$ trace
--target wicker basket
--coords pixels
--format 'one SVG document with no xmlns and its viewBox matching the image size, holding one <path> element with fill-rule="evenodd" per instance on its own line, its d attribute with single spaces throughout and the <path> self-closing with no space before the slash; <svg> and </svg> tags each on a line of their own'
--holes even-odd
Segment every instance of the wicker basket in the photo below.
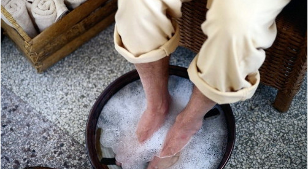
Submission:
<svg viewBox="0 0 308 169">
<path fill-rule="evenodd" d="M 293 98 L 300 88 L 302 82 L 306 73 L 307 63 L 307 0 L 292 0 L 283 10 L 279 15 L 276 20 L 278 32 L 277 37 L 272 47 L 266 50 L 266 59 L 261 68 L 260 67 L 261 81 L 263 83 L 279 90 L 274 103 L 274 107 L 282 112 L 288 111 Z M 197 53 L 206 39 L 206 37 L 203 33 L 200 26 L 205 19 L 206 7 L 206 0 L 195 0 L 184 4 L 182 8 L 183 15 L 179 22 L 181 34 L 181 39 L 180 44 L 183 46 L 188 48 Z"/>
<path fill-rule="evenodd" d="M 11 15 L 7 12 L 3 6 L 1 6 L 1 12 L 11 23 L 16 29 L 12 28 L 1 19 L 1 26 L 4 30 L 7 36 L 9 36 L 16 45 L 32 64 L 39 73 L 45 70 L 75 50 L 80 46 L 93 37 L 112 23 L 114 22 L 114 16 L 117 9 L 117 0 L 88 0 L 65 16 L 57 22 L 52 25 L 35 37 L 31 39 L 18 24 Z"/>
</svg>

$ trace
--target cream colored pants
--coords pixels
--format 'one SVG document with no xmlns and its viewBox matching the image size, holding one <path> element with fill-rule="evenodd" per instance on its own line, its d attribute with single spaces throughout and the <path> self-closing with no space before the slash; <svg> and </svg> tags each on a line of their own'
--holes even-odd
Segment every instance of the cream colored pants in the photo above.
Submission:
<svg viewBox="0 0 308 169">
<path fill-rule="evenodd" d="M 276 30 L 275 19 L 282 9 L 290 0 L 212 0 L 207 3 L 209 10 L 206 15 L 206 21 L 201 26 L 203 31 L 208 37 L 197 55 L 189 66 L 188 71 L 190 79 L 203 94 L 212 100 L 220 104 L 231 103 L 247 99 L 253 96 L 260 81 L 260 76 L 258 70 L 264 61 L 265 57 L 264 49 L 271 46 L 276 36 Z M 183 2 L 188 0 L 118 0 L 118 11 L 116 15 L 116 24 L 114 35 L 115 49 L 131 63 L 146 63 L 156 61 L 171 54 L 177 48 L 179 41 L 179 29 L 177 23 L 174 19 L 181 17 L 181 6 Z"/>
</svg>

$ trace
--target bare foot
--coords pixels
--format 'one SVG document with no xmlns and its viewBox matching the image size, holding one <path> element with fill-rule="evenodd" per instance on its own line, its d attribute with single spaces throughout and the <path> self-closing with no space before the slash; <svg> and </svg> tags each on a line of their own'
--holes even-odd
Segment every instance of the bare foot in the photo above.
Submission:
<svg viewBox="0 0 308 169">
<path fill-rule="evenodd" d="M 166 157 L 173 156 L 177 153 L 181 151 L 188 143 L 193 135 L 202 127 L 202 123 L 203 119 L 191 119 L 185 118 L 183 114 L 180 114 L 176 119 L 175 123 L 173 125 L 169 130 L 164 143 L 162 150 L 160 154 L 160 157 Z"/>
<path fill-rule="evenodd" d="M 155 156 L 153 160 L 149 163 L 148 169 L 165 169 L 171 166 L 177 162 L 179 158 L 180 152 L 189 142 L 192 136 L 201 128 L 203 119 L 201 119 L 197 121 L 193 121 L 184 118 L 182 113 L 178 115 L 175 122 L 168 132 L 167 136 L 166 136 L 164 144 L 160 154 L 158 158 Z"/>
<path fill-rule="evenodd" d="M 179 158 L 180 154 L 181 153 L 177 153 L 177 154 L 171 157 L 160 158 L 156 156 L 154 158 L 148 166 L 147 169 L 165 169 L 171 166 L 177 162 Z"/>
<path fill-rule="evenodd" d="M 203 117 L 216 103 L 206 97 L 195 87 L 194 88 L 192 95 L 189 102 L 185 108 L 177 117 L 175 122 L 168 132 L 163 146 L 158 158 L 157 156 L 149 163 L 148 169 L 164 169 L 169 167 L 174 164 L 177 160 L 180 152 L 189 142 L 193 135 L 202 127 Z"/>
<path fill-rule="evenodd" d="M 165 121 L 166 116 L 169 110 L 170 96 L 168 90 L 168 83 L 169 75 L 168 71 L 169 67 L 169 56 L 154 62 L 147 63 L 135 64 L 137 70 L 141 80 L 146 97 L 147 101 L 147 107 L 140 120 L 139 121 L 136 132 L 137 136 L 139 142 L 142 143 L 148 139 L 162 126 Z"/>
<path fill-rule="evenodd" d="M 165 99 L 160 99 L 159 101 L 161 106 L 153 107 L 148 107 L 142 115 L 139 121 L 136 132 L 137 136 L 139 142 L 142 143 L 151 137 L 164 123 L 167 115 L 169 111 L 169 104 L 171 99 L 170 98 L 169 94 L 167 95 Z"/>
</svg>

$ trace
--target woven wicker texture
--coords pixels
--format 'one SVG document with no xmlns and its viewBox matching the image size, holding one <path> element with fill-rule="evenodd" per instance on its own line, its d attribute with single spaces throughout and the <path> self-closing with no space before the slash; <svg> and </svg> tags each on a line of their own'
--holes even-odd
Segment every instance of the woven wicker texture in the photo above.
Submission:
<svg viewBox="0 0 308 169">
<path fill-rule="evenodd" d="M 261 81 L 262 83 L 278 89 L 278 93 L 273 106 L 279 111 L 284 112 L 288 110 L 293 98 L 298 91 L 306 73 L 307 63 L 307 0 L 292 0 L 283 10 L 276 19 L 276 21 L 278 32 L 277 37 L 273 45 L 268 49 L 266 49 L 266 59 L 261 68 L 260 67 Z M 190 49 L 197 53 L 206 39 L 206 37 L 203 33 L 200 25 L 204 22 L 206 14 L 206 0 L 195 0 L 184 4 L 182 8 L 183 16 L 182 18 L 178 20 L 181 32 L 181 36 L 180 45 Z"/>
</svg>

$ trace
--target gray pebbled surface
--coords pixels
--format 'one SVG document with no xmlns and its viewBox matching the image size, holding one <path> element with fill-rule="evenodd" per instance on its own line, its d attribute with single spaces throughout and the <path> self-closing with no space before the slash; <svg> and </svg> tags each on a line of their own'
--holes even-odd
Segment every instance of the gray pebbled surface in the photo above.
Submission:
<svg viewBox="0 0 308 169">
<path fill-rule="evenodd" d="M 1 168 L 23 168 L 29 159 L 29 166 L 41 165 L 60 168 L 91 168 L 86 160 L 84 133 L 89 112 L 96 99 L 106 86 L 118 77 L 135 68 L 116 52 L 113 46 L 113 24 L 97 36 L 42 74 L 37 74 L 30 64 L 15 47 L 12 41 L 5 37 L 1 44 L 1 64 L 2 106 L 1 119 L 2 123 L 1 132 L 2 136 L 1 143 L 2 154 L 1 159 Z M 252 99 L 231 105 L 235 116 L 237 130 L 235 148 L 226 168 L 296 168 L 300 169 L 306 168 L 307 162 L 306 146 L 307 130 L 307 84 L 305 80 L 294 100 L 289 111 L 283 114 L 276 111 L 271 105 L 276 93 L 276 89 L 261 85 Z M 195 54 L 183 48 L 178 48 L 171 58 L 171 64 L 187 67 Z"/>
<path fill-rule="evenodd" d="M 87 152 L 84 145 L 81 144 L 73 138 L 65 131 L 62 130 L 40 114 L 41 113 L 35 111 L 17 96 L 13 93 L 4 87 L 1 87 L 1 93 L 2 99 L 1 105 L 2 109 L 1 116 L 1 168 L 6 169 L 12 168 L 17 169 L 32 166 L 42 166 L 62 169 L 67 168 L 90 168 L 90 164 L 87 158 Z"/>
<path fill-rule="evenodd" d="M 278 168 L 284 168 L 292 169 L 294 168 L 303 169 L 307 167 L 307 156 L 306 152 L 307 144 L 307 101 L 306 97 L 307 89 L 306 79 L 305 82 L 302 86 L 300 93 L 295 97 L 290 109 L 287 113 L 279 113 L 271 105 L 275 97 L 276 91 L 269 87 L 261 85 L 252 99 L 244 102 L 231 105 L 233 109 L 236 120 L 236 126 L 237 128 L 235 149 L 226 168 Z"/>
</svg>

